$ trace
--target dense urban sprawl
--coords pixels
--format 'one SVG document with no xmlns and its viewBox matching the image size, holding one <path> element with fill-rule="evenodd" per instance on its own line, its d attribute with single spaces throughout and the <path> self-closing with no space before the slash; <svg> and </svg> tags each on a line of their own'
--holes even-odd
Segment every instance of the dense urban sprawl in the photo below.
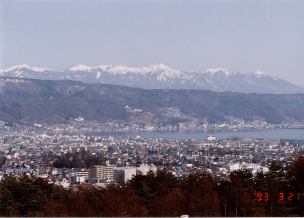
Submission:
<svg viewBox="0 0 304 218">
<path fill-rule="evenodd" d="M 133 137 L 104 137 L 91 135 L 71 134 L 70 130 L 90 130 L 87 125 L 46 127 L 41 125 L 27 126 L 18 125 L 8 126 L 3 122 L 1 126 L 1 145 L 0 150 L 1 160 L 0 177 L 2 181 L 0 187 L 0 214 L 6 216 L 179 216 L 183 214 L 195 216 L 270 216 L 303 215 L 304 189 L 301 185 L 304 180 L 301 169 L 304 164 L 304 142 L 300 140 L 287 141 L 232 137 L 222 141 L 211 135 L 203 140 L 190 139 L 186 140 Z M 42 194 L 40 197 L 27 193 L 31 190 Z M 136 206 L 137 210 L 126 209 Z M 38 197 L 42 203 L 37 204 Z M 27 199 L 25 203 L 19 199 Z M 114 205 L 122 205 L 118 209 Z"/>
<path fill-rule="evenodd" d="M 7 158 L 2 168 L 2 176 L 10 174 L 23 175 L 28 175 L 46 178 L 54 182 L 65 181 L 70 184 L 73 176 L 78 176 L 74 183 L 86 182 L 91 178 L 95 178 L 97 174 L 89 173 L 96 166 L 109 166 L 109 173 L 98 177 L 105 179 L 113 179 L 113 168 L 117 170 L 121 167 L 128 167 L 130 171 L 124 179 L 126 181 L 140 169 L 145 172 L 151 169 L 155 171 L 164 169 L 179 177 L 186 176 L 192 173 L 201 173 L 207 171 L 215 178 L 228 178 L 230 171 L 246 168 L 253 173 L 262 172 L 266 174 L 272 161 L 276 161 L 284 170 L 298 155 L 303 153 L 304 145 L 297 143 L 281 142 L 277 140 L 251 139 L 242 139 L 235 137 L 224 140 L 219 140 L 209 135 L 206 140 L 171 140 L 159 138 L 121 137 L 108 137 L 62 134 L 56 133 L 59 127 L 55 127 L 53 132 L 46 133 L 44 128 L 37 126 L 31 127 L 19 126 L 9 127 L 2 125 L 2 136 L 1 151 L 2 159 Z M 7 154 L 11 147 L 11 153 Z M 68 129 L 59 129 L 63 131 Z"/>
</svg>

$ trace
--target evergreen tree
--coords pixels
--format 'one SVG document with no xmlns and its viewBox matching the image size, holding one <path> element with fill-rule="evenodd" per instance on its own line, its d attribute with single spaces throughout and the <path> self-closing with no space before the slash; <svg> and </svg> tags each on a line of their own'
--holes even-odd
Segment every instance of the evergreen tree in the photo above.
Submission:
<svg viewBox="0 0 304 218">
<path fill-rule="evenodd" d="M 45 207 L 45 203 L 47 199 L 53 192 L 53 186 L 44 181 L 40 178 L 34 179 L 34 180 L 27 177 L 19 177 L 18 179 L 14 177 L 9 177 L 1 180 L 0 191 L 0 203 L 1 205 L 0 212 L 2 216 L 33 216 L 36 212 L 41 210 Z"/>
</svg>

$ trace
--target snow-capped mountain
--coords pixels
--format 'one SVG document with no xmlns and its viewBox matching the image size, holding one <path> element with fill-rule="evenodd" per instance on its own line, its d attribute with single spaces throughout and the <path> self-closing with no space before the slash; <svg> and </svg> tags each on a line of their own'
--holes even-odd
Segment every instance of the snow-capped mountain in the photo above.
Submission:
<svg viewBox="0 0 304 218">
<path fill-rule="evenodd" d="M 69 68 L 61 72 L 52 70 L 48 68 L 41 68 L 33 67 L 31 68 L 24 64 L 8 68 L 0 71 L 0 76 L 8 77 L 29 78 L 47 80 L 72 80 L 81 81 L 87 83 L 93 83 L 110 84 L 149 89 L 196 89 L 216 91 L 221 92 L 226 91 L 246 93 L 258 93 L 281 94 L 304 93 L 304 88 L 290 83 L 278 78 L 267 75 L 259 71 L 252 73 L 246 74 L 230 71 L 224 68 L 208 69 L 204 72 L 187 72 L 176 70 L 162 64 L 154 64 L 147 67 L 136 68 L 120 65 L 102 65 L 94 67 L 90 67 L 80 64 Z"/>
</svg>

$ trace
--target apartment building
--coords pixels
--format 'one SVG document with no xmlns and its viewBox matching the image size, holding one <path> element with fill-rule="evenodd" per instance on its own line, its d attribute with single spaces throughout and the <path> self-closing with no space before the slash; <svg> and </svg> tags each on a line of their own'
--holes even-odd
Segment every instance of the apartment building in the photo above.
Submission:
<svg viewBox="0 0 304 218">
<path fill-rule="evenodd" d="M 81 176 L 85 178 L 85 180 L 88 180 L 89 178 L 89 171 L 86 169 L 73 169 L 68 171 L 69 180 L 71 181 L 71 177 L 76 176 Z"/>
<path fill-rule="evenodd" d="M 93 166 L 93 167 L 89 169 L 89 178 L 96 178 L 109 179 L 113 179 L 113 169 L 117 166 L 108 164 L 106 166 L 102 166 L 98 165 L 99 166 Z"/>
</svg>

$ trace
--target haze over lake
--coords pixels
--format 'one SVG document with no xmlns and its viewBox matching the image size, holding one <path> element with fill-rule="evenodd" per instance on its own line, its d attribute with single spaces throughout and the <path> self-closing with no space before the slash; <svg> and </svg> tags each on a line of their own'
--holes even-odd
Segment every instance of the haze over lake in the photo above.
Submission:
<svg viewBox="0 0 304 218">
<path fill-rule="evenodd" d="M 119 137 L 126 137 L 139 136 L 143 138 L 152 138 L 175 139 L 206 139 L 207 136 L 210 135 L 216 136 L 216 139 L 226 139 L 235 136 L 242 138 L 272 139 L 281 139 L 300 140 L 304 140 L 304 129 L 279 129 L 257 130 L 252 129 L 250 130 L 216 130 L 194 131 L 131 131 L 127 132 L 119 131 L 90 132 L 75 132 L 69 134 L 98 135 L 104 137 L 110 137 L 108 136 Z"/>
</svg>

